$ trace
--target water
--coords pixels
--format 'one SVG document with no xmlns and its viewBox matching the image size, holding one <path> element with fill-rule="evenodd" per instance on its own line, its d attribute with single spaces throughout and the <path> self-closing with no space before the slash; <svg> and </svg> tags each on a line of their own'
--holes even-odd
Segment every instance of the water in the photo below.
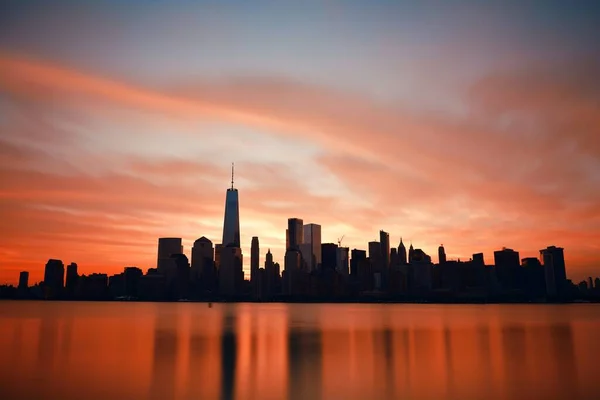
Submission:
<svg viewBox="0 0 600 400">
<path fill-rule="evenodd" d="M 600 399 L 600 374 L 596 371 L 600 354 L 600 305 L 345 305 L 215 304 L 211 308 L 201 303 L 112 303 L 0 302 L 0 399 L 11 399 L 298 399 Z"/>
</svg>

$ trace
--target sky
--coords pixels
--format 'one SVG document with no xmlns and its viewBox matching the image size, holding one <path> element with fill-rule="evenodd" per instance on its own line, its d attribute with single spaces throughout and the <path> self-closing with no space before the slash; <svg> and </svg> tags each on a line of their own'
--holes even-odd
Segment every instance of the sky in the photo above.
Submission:
<svg viewBox="0 0 600 400">
<path fill-rule="evenodd" d="M 576 281 L 600 274 L 600 50 L 600 7 L 596 2 L 528 1 L 183 1 L 6 1 L 0 2 L 0 283 L 17 283 L 19 270 L 30 270 L 30 283 L 42 280 L 44 264 L 50 257 L 78 263 L 80 273 L 118 273 L 126 266 L 155 267 L 158 237 L 182 237 L 188 258 L 194 240 L 204 235 L 217 244 L 221 240 L 226 188 L 230 185 L 231 163 L 235 163 L 235 182 L 240 198 L 241 237 L 245 272 L 249 272 L 250 237 L 260 237 L 261 265 L 269 247 L 276 261 L 283 262 L 287 218 L 295 217 L 322 225 L 323 242 L 338 242 L 349 248 L 367 249 L 367 241 L 378 240 L 380 228 L 390 233 L 391 246 L 411 243 L 437 259 L 437 246 L 443 244 L 450 259 L 468 260 L 473 253 L 484 252 L 486 263 L 493 264 L 493 251 L 508 247 L 520 252 L 521 257 L 539 257 L 539 250 L 550 245 L 564 246 L 568 276 Z"/>
</svg>

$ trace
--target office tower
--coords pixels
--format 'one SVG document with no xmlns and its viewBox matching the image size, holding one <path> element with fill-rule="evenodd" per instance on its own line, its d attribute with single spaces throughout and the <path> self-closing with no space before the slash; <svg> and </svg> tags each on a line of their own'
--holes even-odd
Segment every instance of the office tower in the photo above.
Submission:
<svg viewBox="0 0 600 400">
<path fill-rule="evenodd" d="M 234 174 L 233 163 L 232 166 L 232 173 L 231 188 L 228 188 L 226 194 L 226 198 L 223 233 L 223 238 L 222 242 L 223 246 L 227 246 L 231 245 L 237 248 L 240 248 L 240 232 L 239 209 L 239 205 L 238 190 L 234 188 Z"/>
<path fill-rule="evenodd" d="M 322 263 L 321 270 L 331 269 L 333 270 L 337 267 L 338 251 L 338 245 L 333 243 L 325 243 L 321 245 L 322 259 Z"/>
<path fill-rule="evenodd" d="M 389 233 L 386 232 L 382 230 L 381 229 L 379 234 L 380 238 L 381 254 L 382 260 L 382 264 L 384 268 L 388 268 L 390 264 L 390 250 Z"/>
<path fill-rule="evenodd" d="M 240 294 L 243 282 L 243 258 L 241 248 L 230 245 L 222 248 L 221 254 L 219 274 L 219 291 L 221 295 L 232 296 Z"/>
<path fill-rule="evenodd" d="M 432 289 L 432 266 L 431 257 L 428 255 L 421 249 L 413 249 L 411 244 L 412 253 L 411 260 L 411 265 L 413 269 L 414 285 L 417 292 L 426 292 Z"/>
<path fill-rule="evenodd" d="M 140 268 L 133 266 L 129 267 L 125 267 L 123 273 L 124 277 L 125 295 L 137 298 L 139 296 L 139 292 L 140 282 L 143 276 L 143 272 Z"/>
<path fill-rule="evenodd" d="M 300 244 L 304 243 L 303 236 L 304 231 L 303 230 L 303 220 L 296 218 L 288 218 L 288 230 L 289 244 L 288 248 L 292 250 L 300 250 Z"/>
<path fill-rule="evenodd" d="M 544 270 L 539 259 L 534 257 L 529 257 L 521 259 L 521 264 L 523 271 L 525 284 L 524 286 L 527 290 L 528 294 L 536 298 L 544 296 L 546 292 Z"/>
<path fill-rule="evenodd" d="M 54 299 L 60 297 L 62 293 L 64 285 L 64 275 L 65 271 L 63 262 L 61 260 L 53 259 L 49 259 L 45 267 L 44 278 L 44 294 L 45 298 L 50 299 Z"/>
<path fill-rule="evenodd" d="M 344 276 L 349 276 L 349 247 L 337 247 L 336 267 L 336 271 Z"/>
<path fill-rule="evenodd" d="M 251 263 L 250 261 L 251 267 L 250 280 L 254 285 L 257 281 L 258 277 L 259 263 L 260 261 L 259 238 L 255 236 L 251 240 Z"/>
<path fill-rule="evenodd" d="M 321 226 L 317 224 L 312 223 L 303 226 L 303 243 L 307 245 L 310 250 L 310 260 L 304 259 L 307 263 L 308 271 L 310 272 L 317 269 L 322 262 L 321 245 Z"/>
<path fill-rule="evenodd" d="M 409 264 L 412 264 L 414 256 L 414 248 L 412 244 L 412 242 L 409 247 L 408 256 L 408 260 Z"/>
<path fill-rule="evenodd" d="M 407 263 L 407 253 L 406 248 L 401 237 L 400 245 L 399 243 L 398 250 L 398 256 L 400 265 L 406 265 Z"/>
<path fill-rule="evenodd" d="M 366 261 L 367 257 L 367 254 L 365 250 L 354 249 L 351 251 L 350 270 L 350 274 L 354 277 L 358 277 L 358 269 L 361 261 Z"/>
<path fill-rule="evenodd" d="M 78 267 L 76 263 L 73 262 L 67 266 L 66 275 L 66 291 L 69 296 L 73 296 L 75 294 L 75 290 L 77 285 L 78 277 Z"/>
<path fill-rule="evenodd" d="M 182 238 L 158 238 L 158 245 L 157 268 L 160 274 L 165 274 L 167 269 L 171 266 L 172 261 L 171 256 L 173 254 L 181 254 L 183 246 L 182 245 Z"/>
<path fill-rule="evenodd" d="M 547 295 L 552 296 L 561 296 L 565 294 L 566 284 L 566 270 L 564 258 L 564 249 L 554 246 L 549 246 L 548 248 L 540 250 L 540 260 L 543 265 L 545 274 L 546 282 Z"/>
<path fill-rule="evenodd" d="M 503 248 L 502 250 L 494 252 L 494 259 L 496 271 L 496 274 L 501 285 L 506 290 L 523 289 L 523 277 L 521 273 L 521 270 L 519 253 L 509 248 Z"/>
<path fill-rule="evenodd" d="M 279 268 L 279 264 L 274 263 L 272 254 L 269 249 L 266 255 L 265 262 L 264 264 L 267 277 L 267 293 L 271 295 L 275 293 L 276 289 L 279 284 L 280 273 Z"/>
<path fill-rule="evenodd" d="M 18 289 L 22 289 L 20 290 L 26 289 L 28 288 L 28 284 L 29 272 L 25 271 L 21 271 L 19 275 L 19 282 Z"/>
<path fill-rule="evenodd" d="M 191 274 L 192 282 L 196 284 L 205 277 L 208 279 L 212 279 L 214 274 L 213 272 L 214 268 L 214 252 L 213 243 L 207 238 L 203 236 L 194 242 L 191 252 Z"/>
<path fill-rule="evenodd" d="M 174 261 L 175 268 L 172 283 L 170 297 L 174 299 L 187 299 L 189 295 L 190 266 L 188 258 L 185 254 L 173 254 L 171 257 Z M 167 285 L 171 281 L 169 280 L 170 276 L 167 274 Z"/>
<path fill-rule="evenodd" d="M 446 254 L 443 245 L 440 245 L 438 249 L 438 260 L 439 264 L 445 264 L 446 262 Z"/>
<path fill-rule="evenodd" d="M 478 265 L 485 265 L 484 258 L 484 254 L 482 253 L 474 253 L 472 257 L 473 263 L 477 264 Z"/>
</svg>

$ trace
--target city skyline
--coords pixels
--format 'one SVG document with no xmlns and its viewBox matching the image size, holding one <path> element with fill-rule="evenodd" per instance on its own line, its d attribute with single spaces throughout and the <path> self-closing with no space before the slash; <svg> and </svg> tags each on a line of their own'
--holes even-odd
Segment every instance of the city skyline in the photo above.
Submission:
<svg viewBox="0 0 600 400">
<path fill-rule="evenodd" d="M 203 2 L 158 4 L 106 1 L 71 7 L 69 1 L 8 3 L 0 5 L 0 283 L 17 284 L 20 271 L 29 271 L 29 282 L 41 281 L 48 257 L 77 263 L 80 273 L 119 273 L 125 266 L 156 267 L 156 240 L 160 237 L 179 237 L 188 257 L 195 241 L 203 236 L 218 244 L 223 236 L 223 196 L 234 161 L 239 192 L 239 228 L 245 275 L 250 275 L 250 238 L 259 237 L 262 261 L 268 248 L 283 266 L 287 220 L 294 217 L 321 225 L 321 243 L 335 243 L 343 237 L 345 247 L 368 250 L 367 242 L 378 241 L 380 229 L 390 233 L 390 248 L 413 244 L 435 258 L 442 242 L 448 259 L 468 260 L 474 253 L 483 253 L 487 264 L 502 246 L 518 250 L 523 257 L 535 257 L 550 244 L 564 247 L 568 275 L 575 282 L 597 274 L 600 261 L 600 125 L 595 78 L 600 70 L 595 40 L 600 34 L 598 5 L 563 6 L 556 2 L 481 4 L 465 1 L 434 7 L 396 3 L 355 1 L 324 5 L 314 2 L 290 5 L 268 3 L 212 5 Z"/>
</svg>

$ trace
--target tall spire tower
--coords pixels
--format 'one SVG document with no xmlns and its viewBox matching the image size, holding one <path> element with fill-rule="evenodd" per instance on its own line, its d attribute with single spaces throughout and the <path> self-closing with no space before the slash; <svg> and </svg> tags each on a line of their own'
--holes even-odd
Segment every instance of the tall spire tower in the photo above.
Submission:
<svg viewBox="0 0 600 400">
<path fill-rule="evenodd" d="M 234 188 L 234 165 L 232 162 L 231 188 L 227 189 L 224 220 L 223 235 L 222 243 L 224 247 L 231 246 L 240 248 L 240 236 L 239 213 L 239 203 L 238 190 Z"/>
</svg>

